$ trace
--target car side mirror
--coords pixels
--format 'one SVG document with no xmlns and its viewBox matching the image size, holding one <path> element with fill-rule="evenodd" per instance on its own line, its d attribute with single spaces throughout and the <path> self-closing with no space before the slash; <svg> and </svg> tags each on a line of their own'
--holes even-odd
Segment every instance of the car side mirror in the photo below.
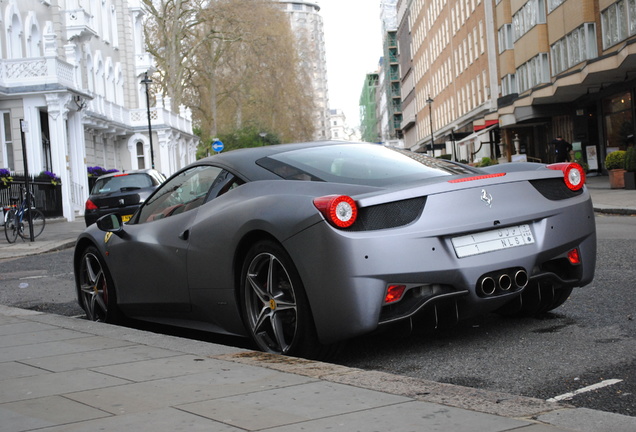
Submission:
<svg viewBox="0 0 636 432">
<path fill-rule="evenodd" d="M 99 218 L 96 222 L 97 227 L 101 230 L 107 232 L 119 232 L 123 230 L 123 223 L 120 215 L 116 214 L 109 214 Z"/>
</svg>

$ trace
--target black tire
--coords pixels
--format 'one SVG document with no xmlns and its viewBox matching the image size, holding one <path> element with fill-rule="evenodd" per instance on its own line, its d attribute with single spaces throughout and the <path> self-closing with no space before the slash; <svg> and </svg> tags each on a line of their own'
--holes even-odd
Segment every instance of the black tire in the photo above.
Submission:
<svg viewBox="0 0 636 432">
<path fill-rule="evenodd" d="M 271 353 L 316 359 L 324 359 L 335 354 L 335 347 L 323 345 L 318 341 L 309 305 L 302 282 L 290 257 L 280 245 L 272 241 L 261 241 L 253 246 L 247 254 L 242 267 L 240 289 L 240 298 L 245 326 L 250 336 L 260 350 Z"/>
<path fill-rule="evenodd" d="M 43 214 L 40 210 L 36 209 L 31 209 L 24 213 L 23 220 L 23 229 L 19 231 L 19 235 L 24 239 L 30 239 L 29 212 L 31 215 L 31 219 L 32 221 L 34 238 L 38 237 L 43 231 L 45 226 L 45 218 Z"/>
<path fill-rule="evenodd" d="M 80 304 L 86 313 L 87 319 L 98 322 L 114 323 L 119 321 L 120 315 L 117 305 L 115 287 L 109 272 L 98 250 L 94 246 L 89 246 L 82 252 L 80 260 L 78 263 L 78 275 L 77 279 Z"/>
<path fill-rule="evenodd" d="M 522 317 L 539 315 L 555 309 L 563 304 L 569 297 L 574 287 L 557 287 L 548 283 L 539 283 L 535 282 L 530 284 L 525 288 L 520 297 L 515 299 L 498 310 L 497 313 L 508 316 L 522 316 Z"/>
<path fill-rule="evenodd" d="M 19 228 L 16 224 L 15 216 L 16 216 L 16 209 L 10 209 L 5 216 L 5 223 L 4 228 L 6 240 L 10 243 L 14 243 L 18 236 Z"/>
</svg>

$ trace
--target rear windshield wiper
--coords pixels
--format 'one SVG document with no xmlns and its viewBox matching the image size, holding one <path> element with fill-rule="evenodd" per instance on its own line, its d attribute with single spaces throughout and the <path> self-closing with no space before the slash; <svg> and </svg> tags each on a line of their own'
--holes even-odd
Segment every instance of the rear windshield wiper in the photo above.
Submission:
<svg viewBox="0 0 636 432">
<path fill-rule="evenodd" d="M 124 187 L 120 188 L 120 191 L 129 191 L 141 189 L 141 187 L 138 187 L 131 186 L 127 187 Z"/>
</svg>

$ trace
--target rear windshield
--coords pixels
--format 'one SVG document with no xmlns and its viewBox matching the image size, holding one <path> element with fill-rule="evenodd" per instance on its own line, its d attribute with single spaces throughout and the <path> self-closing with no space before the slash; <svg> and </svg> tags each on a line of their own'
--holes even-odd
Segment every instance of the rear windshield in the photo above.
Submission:
<svg viewBox="0 0 636 432">
<path fill-rule="evenodd" d="M 91 192 L 92 195 L 95 195 L 107 193 L 124 190 L 131 190 L 151 187 L 156 185 L 151 176 L 143 173 L 136 174 L 124 174 L 98 179 L 95 184 Z"/>
<path fill-rule="evenodd" d="M 343 145 L 326 146 L 289 151 L 261 159 L 256 163 L 285 179 L 297 180 L 320 181 L 381 186 L 442 176 L 473 173 L 470 168 L 441 159 L 437 159 L 416 153 L 388 148 L 380 145 L 366 144 L 347 144 Z"/>
</svg>

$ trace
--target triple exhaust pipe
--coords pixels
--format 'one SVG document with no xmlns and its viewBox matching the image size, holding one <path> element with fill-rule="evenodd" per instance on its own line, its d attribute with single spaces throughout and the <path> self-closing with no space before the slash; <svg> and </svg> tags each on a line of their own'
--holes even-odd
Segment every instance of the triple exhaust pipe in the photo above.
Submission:
<svg viewBox="0 0 636 432">
<path fill-rule="evenodd" d="M 481 277 L 478 281 L 477 286 L 479 295 L 486 297 L 494 295 L 498 292 L 501 294 L 513 290 L 514 291 L 525 288 L 529 280 L 527 272 L 523 269 L 508 269 L 489 273 Z"/>
</svg>

